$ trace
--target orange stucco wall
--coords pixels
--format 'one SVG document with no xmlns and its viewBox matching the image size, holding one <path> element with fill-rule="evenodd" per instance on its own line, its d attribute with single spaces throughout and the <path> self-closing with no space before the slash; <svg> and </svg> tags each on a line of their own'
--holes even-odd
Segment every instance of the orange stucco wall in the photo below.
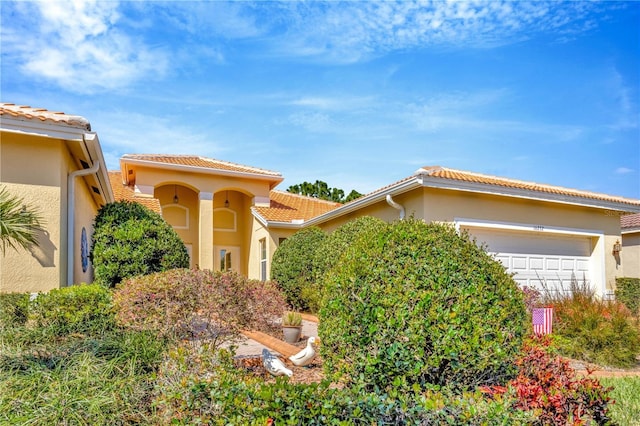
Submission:
<svg viewBox="0 0 640 426">
<path fill-rule="evenodd" d="M 406 193 L 393 196 L 394 200 L 405 208 L 406 216 L 411 216 L 428 221 L 453 223 L 458 219 L 465 219 L 494 222 L 586 230 L 603 234 L 603 240 L 598 247 L 604 247 L 603 264 L 605 285 L 607 289 L 615 289 L 615 278 L 618 274 L 616 259 L 610 253 L 610 248 L 620 236 L 619 216 L 608 214 L 605 210 L 578 206 L 502 196 L 433 188 L 418 188 Z M 330 232 L 355 217 L 367 215 L 378 217 L 386 221 L 398 220 L 398 211 L 382 200 L 374 204 L 318 225 L 326 231 Z M 591 250 L 595 250 L 597 237 Z M 594 254 L 600 259 L 601 253 Z"/>
<path fill-rule="evenodd" d="M 40 292 L 65 286 L 67 281 L 67 174 L 76 168 L 64 140 L 7 132 L 1 132 L 0 137 L 0 185 L 7 188 L 9 192 L 22 198 L 29 207 L 39 212 L 43 218 L 43 229 L 39 234 L 39 245 L 17 250 L 8 249 L 0 262 L 0 292 Z M 83 273 L 80 253 L 82 228 L 85 228 L 89 244 L 93 229 L 92 224 L 98 209 L 87 185 L 83 178 L 77 178 L 75 200 L 74 282 L 91 282 L 93 278 L 91 266 Z"/>
</svg>

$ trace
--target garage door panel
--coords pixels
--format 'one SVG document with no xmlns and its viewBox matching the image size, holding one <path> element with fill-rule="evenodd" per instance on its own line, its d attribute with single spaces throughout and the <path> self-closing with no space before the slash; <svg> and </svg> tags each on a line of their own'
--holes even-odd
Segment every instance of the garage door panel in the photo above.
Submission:
<svg viewBox="0 0 640 426">
<path fill-rule="evenodd" d="M 558 258 L 547 258 L 546 261 L 546 269 L 549 271 L 559 271 L 560 269 L 560 259 Z"/>
<path fill-rule="evenodd" d="M 572 279 L 583 280 L 589 280 L 592 243 L 590 237 L 497 230 L 482 228 L 468 228 L 469 233 L 476 238 L 477 242 L 485 244 L 490 252 L 495 254 L 497 260 L 501 261 L 508 273 L 514 273 L 514 280 L 521 286 L 528 286 L 552 292 L 565 292 L 570 291 Z"/>
</svg>

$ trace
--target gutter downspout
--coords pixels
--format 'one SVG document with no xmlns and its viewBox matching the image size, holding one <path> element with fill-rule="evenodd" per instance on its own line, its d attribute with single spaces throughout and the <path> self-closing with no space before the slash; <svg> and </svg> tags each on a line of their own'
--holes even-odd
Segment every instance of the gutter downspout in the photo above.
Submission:
<svg viewBox="0 0 640 426">
<path fill-rule="evenodd" d="M 67 199 L 67 210 L 68 208 L 67 227 L 67 286 L 71 286 L 73 284 L 74 272 L 74 240 L 75 200 L 75 178 L 79 176 L 84 176 L 94 174 L 98 172 L 100 165 L 99 161 L 96 161 L 91 168 L 74 171 L 68 174 Z"/>
<path fill-rule="evenodd" d="M 405 216 L 405 210 L 403 206 L 395 202 L 392 197 L 391 194 L 387 194 L 386 199 L 387 203 L 392 207 L 398 210 L 399 210 L 399 220 L 403 220 Z"/>
</svg>

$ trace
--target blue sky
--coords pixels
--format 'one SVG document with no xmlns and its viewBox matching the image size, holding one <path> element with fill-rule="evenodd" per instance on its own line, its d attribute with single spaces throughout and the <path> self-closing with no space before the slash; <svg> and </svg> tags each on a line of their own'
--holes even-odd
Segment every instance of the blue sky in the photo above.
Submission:
<svg viewBox="0 0 640 426">
<path fill-rule="evenodd" d="M 640 199 L 640 3 L 632 2 L 345 2 L 150 2 L 135 1 L 1 2 L 1 101 L 46 108 L 86 117 L 99 136 L 109 169 L 118 169 L 118 158 L 125 153 L 195 154 L 279 171 L 286 177 L 279 189 L 304 181 L 324 180 L 332 187 L 369 192 L 412 174 L 419 166 L 436 165 Z"/>
</svg>

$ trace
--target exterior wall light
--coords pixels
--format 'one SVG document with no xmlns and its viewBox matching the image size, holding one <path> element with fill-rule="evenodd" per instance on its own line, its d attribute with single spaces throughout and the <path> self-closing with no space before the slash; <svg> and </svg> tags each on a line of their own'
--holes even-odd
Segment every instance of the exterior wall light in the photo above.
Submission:
<svg viewBox="0 0 640 426">
<path fill-rule="evenodd" d="M 177 194 L 177 185 L 174 185 L 174 193 L 173 202 L 174 204 L 178 204 L 179 200 L 179 198 Z"/>
<path fill-rule="evenodd" d="M 618 239 L 614 244 L 613 247 L 613 254 L 614 256 L 619 254 L 621 252 L 622 248 L 620 243 Z"/>
</svg>

